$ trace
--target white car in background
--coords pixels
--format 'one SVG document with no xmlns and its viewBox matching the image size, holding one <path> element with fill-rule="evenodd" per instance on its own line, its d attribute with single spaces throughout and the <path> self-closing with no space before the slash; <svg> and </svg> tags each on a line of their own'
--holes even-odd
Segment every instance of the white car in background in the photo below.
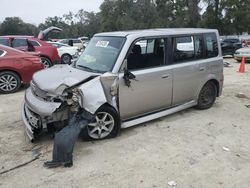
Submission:
<svg viewBox="0 0 250 188">
<path fill-rule="evenodd" d="M 80 39 L 60 39 L 62 40 L 58 40 L 57 42 L 65 44 L 72 46 L 74 46 L 81 50 L 84 48 L 83 43 Z"/>
<path fill-rule="evenodd" d="M 239 62 L 241 62 L 242 58 L 245 57 L 245 60 L 249 61 L 250 59 L 250 47 L 243 47 L 245 48 L 241 48 L 236 50 L 234 55 L 234 59 L 235 59 Z"/>
<path fill-rule="evenodd" d="M 71 60 L 78 58 L 80 54 L 79 51 L 78 47 L 72 46 L 66 45 L 68 44 L 64 44 L 57 42 L 47 42 L 56 47 L 57 47 L 58 53 L 61 58 L 62 63 L 65 64 L 70 64 L 71 62 Z"/>
</svg>

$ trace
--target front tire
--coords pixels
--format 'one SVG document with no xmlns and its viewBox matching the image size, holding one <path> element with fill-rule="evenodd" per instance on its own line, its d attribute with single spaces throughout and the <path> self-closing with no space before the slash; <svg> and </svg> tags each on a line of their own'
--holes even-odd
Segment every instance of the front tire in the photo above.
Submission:
<svg viewBox="0 0 250 188">
<path fill-rule="evenodd" d="M 68 54 L 63 54 L 61 58 L 62 59 L 62 63 L 65 64 L 70 64 L 71 62 L 72 57 Z"/>
<path fill-rule="evenodd" d="M 82 130 L 81 135 L 84 140 L 99 140 L 116 137 L 120 129 L 120 119 L 118 114 L 115 109 L 109 106 L 103 106 L 97 111 L 95 120 L 87 126 Z"/>
<path fill-rule="evenodd" d="M 207 109 L 211 107 L 214 103 L 216 99 L 217 95 L 217 88 L 215 84 L 211 81 L 210 81 L 206 83 L 201 90 L 199 95 L 198 102 L 197 106 L 195 107 L 198 109 Z"/>
<path fill-rule="evenodd" d="M 0 73 L 0 93 L 7 94 L 16 92 L 20 87 L 21 85 L 21 80 L 19 76 L 15 73 L 10 71 L 5 71 Z"/>
</svg>

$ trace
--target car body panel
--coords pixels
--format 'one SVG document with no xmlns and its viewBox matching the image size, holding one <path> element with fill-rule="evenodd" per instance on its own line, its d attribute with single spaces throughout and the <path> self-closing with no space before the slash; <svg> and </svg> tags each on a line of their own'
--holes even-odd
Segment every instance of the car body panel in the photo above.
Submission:
<svg viewBox="0 0 250 188">
<path fill-rule="evenodd" d="M 131 72 L 136 76 L 136 80 L 131 80 L 131 86 L 129 87 L 124 84 L 123 73 L 120 73 L 119 80 L 119 105 L 120 115 L 122 120 L 135 117 L 144 114 L 154 111 L 158 109 L 163 109 L 171 106 L 172 102 L 172 71 L 169 67 L 165 66 L 166 67 L 160 67 L 148 69 L 133 71 Z M 136 108 L 133 106 L 136 104 Z"/>
<path fill-rule="evenodd" d="M 44 70 L 34 74 L 33 78 L 33 82 L 42 90 L 52 94 L 62 94 L 63 90 L 67 87 L 70 87 L 91 76 L 97 74 L 93 74 L 88 72 L 73 68 L 72 66 L 66 65 L 55 65 L 48 70 Z M 53 82 L 50 81 L 53 80 Z"/>
</svg>

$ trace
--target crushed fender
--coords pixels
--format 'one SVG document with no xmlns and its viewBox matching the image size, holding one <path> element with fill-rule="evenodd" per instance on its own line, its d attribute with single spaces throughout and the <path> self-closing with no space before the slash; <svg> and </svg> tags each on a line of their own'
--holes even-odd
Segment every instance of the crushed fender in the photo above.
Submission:
<svg viewBox="0 0 250 188">
<path fill-rule="evenodd" d="M 71 167 L 73 164 L 73 151 L 75 143 L 81 131 L 81 129 L 85 128 L 90 122 L 94 120 L 95 116 L 87 111 L 83 109 L 79 111 L 74 113 L 73 112 L 70 118 L 67 126 L 62 129 L 62 130 L 55 134 L 52 161 L 48 161 L 44 163 L 44 166 L 49 168 L 53 168 L 61 166 L 67 167 Z"/>
<path fill-rule="evenodd" d="M 61 166 L 68 167 L 73 166 L 73 151 L 74 145 L 82 129 L 86 127 L 90 122 L 94 120 L 96 111 L 104 104 L 107 103 L 111 105 L 116 109 L 118 109 L 117 106 L 118 80 L 118 75 L 111 73 L 106 73 L 100 76 L 91 76 L 87 78 L 81 82 L 67 89 L 70 90 L 77 86 L 79 86 L 78 90 L 81 95 L 83 99 L 81 104 L 74 106 L 73 103 L 69 109 L 70 112 L 68 117 L 69 117 L 68 125 L 63 128 L 62 130 L 55 134 L 52 161 L 48 161 L 44 163 L 44 167 L 53 168 Z M 62 117 L 58 119 L 64 120 L 66 116 L 62 113 L 58 113 Z M 61 106 L 62 111 L 66 113 L 67 106 Z"/>
</svg>

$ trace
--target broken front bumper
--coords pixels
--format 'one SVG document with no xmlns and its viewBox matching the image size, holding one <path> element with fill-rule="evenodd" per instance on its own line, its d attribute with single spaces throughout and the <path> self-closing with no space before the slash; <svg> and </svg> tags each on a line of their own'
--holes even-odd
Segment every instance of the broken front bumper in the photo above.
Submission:
<svg viewBox="0 0 250 188">
<path fill-rule="evenodd" d="M 32 141 L 35 139 L 35 135 L 38 130 L 43 129 L 44 125 L 47 123 L 45 119 L 50 119 L 52 118 L 52 114 L 60 107 L 61 103 L 51 102 L 45 101 L 35 96 L 32 92 L 30 88 L 28 88 L 25 94 L 25 98 L 24 102 L 22 106 L 22 119 L 24 123 L 26 133 L 30 140 Z"/>
</svg>

